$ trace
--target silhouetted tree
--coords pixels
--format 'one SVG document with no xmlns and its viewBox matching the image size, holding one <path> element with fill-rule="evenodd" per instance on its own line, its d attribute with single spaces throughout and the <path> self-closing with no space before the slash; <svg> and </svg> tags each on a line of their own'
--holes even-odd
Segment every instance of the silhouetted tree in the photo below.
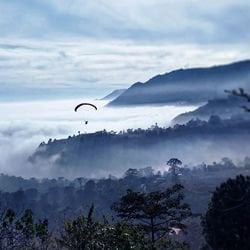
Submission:
<svg viewBox="0 0 250 250">
<path fill-rule="evenodd" d="M 171 174 L 172 181 L 175 185 L 176 184 L 179 182 L 178 173 L 179 166 L 183 165 L 182 164 L 182 163 L 179 159 L 175 158 L 170 158 L 172 159 L 168 160 L 167 165 L 170 166 L 169 170 Z"/>
<path fill-rule="evenodd" d="M 183 220 L 192 215 L 189 205 L 183 202 L 184 195 L 181 192 L 183 188 L 181 185 L 175 185 L 172 187 L 167 189 L 163 192 L 155 192 L 147 193 L 135 192 L 128 190 L 126 195 L 122 197 L 120 201 L 113 204 L 112 209 L 117 212 L 117 216 L 136 225 L 141 227 L 144 232 L 150 239 L 151 249 L 155 249 L 157 243 L 161 240 L 167 240 L 170 233 L 173 232 L 173 228 L 185 229 L 185 225 L 183 224 Z"/>
<path fill-rule="evenodd" d="M 138 177 L 139 175 L 139 171 L 137 169 L 129 168 L 125 173 L 125 177 L 130 177 L 128 178 L 134 177 Z"/>
<path fill-rule="evenodd" d="M 243 97 L 249 104 L 250 102 L 250 94 L 246 93 L 244 89 L 243 88 L 239 88 L 239 90 L 227 90 L 224 92 L 231 94 L 235 96 Z M 248 106 L 244 106 L 242 107 L 246 110 L 244 111 L 250 112 L 250 108 Z"/>
<path fill-rule="evenodd" d="M 203 229 L 203 233 L 209 246 L 213 249 L 232 250 L 240 249 L 242 250 L 246 250 L 250 249 L 250 240 L 249 242 L 250 233 L 250 177 L 245 177 L 241 175 L 236 177 L 236 179 L 229 179 L 224 183 L 217 187 L 213 195 L 207 211 L 202 221 Z"/>
</svg>

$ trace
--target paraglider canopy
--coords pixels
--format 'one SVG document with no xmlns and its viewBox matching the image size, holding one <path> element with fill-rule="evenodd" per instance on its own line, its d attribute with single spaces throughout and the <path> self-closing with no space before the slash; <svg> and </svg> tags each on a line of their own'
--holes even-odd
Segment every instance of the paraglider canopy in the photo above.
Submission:
<svg viewBox="0 0 250 250">
<path fill-rule="evenodd" d="M 81 103 L 77 105 L 74 110 L 75 110 L 76 113 L 80 107 L 84 106 L 88 106 L 95 109 L 96 111 L 97 109 L 97 108 L 94 104 L 88 103 Z M 88 124 L 88 120 L 84 120 L 84 124 L 87 125 Z"/>
<path fill-rule="evenodd" d="M 77 105 L 74 110 L 75 110 L 76 113 L 79 107 L 80 108 L 82 106 L 86 105 L 91 106 L 97 110 L 97 108 L 94 104 L 88 103 L 81 103 Z"/>
</svg>

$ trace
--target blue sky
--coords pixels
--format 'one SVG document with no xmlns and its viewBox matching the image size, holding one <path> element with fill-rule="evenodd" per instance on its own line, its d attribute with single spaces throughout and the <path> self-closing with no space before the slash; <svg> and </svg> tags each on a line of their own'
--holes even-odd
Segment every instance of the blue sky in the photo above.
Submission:
<svg viewBox="0 0 250 250">
<path fill-rule="evenodd" d="M 229 0 L 211 1 L 185 0 L 128 0 L 124 1 L 114 0 L 0 0 L 0 7 L 1 14 L 0 23 L 0 100 L 12 100 L 30 97 L 34 99 L 45 98 L 59 98 L 68 96 L 87 95 L 103 95 L 116 88 L 127 87 L 137 81 L 144 81 L 157 74 L 162 73 L 178 68 L 185 68 L 195 66 L 206 66 L 250 58 L 250 35 L 249 31 L 250 19 L 250 2 L 246 0 L 233 1 Z"/>
</svg>

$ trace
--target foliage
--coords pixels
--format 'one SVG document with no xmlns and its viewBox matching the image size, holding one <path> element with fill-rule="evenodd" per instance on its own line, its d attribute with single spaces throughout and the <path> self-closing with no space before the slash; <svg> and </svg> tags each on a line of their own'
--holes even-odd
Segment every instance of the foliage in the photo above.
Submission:
<svg viewBox="0 0 250 250">
<path fill-rule="evenodd" d="M 182 163 L 179 159 L 175 158 L 170 158 L 172 159 L 168 160 L 167 165 L 170 166 L 169 170 L 171 174 L 172 182 L 175 184 L 179 183 L 178 173 L 178 169 L 180 165 L 181 167 Z"/>
<path fill-rule="evenodd" d="M 1 215 L 0 222 L 0 248 L 3 249 L 47 249 L 49 243 L 48 220 L 38 221 L 36 224 L 33 219 L 33 212 L 29 209 L 25 211 L 21 218 L 17 218 L 16 213 L 12 209 L 8 209 L 3 211 Z"/>
<path fill-rule="evenodd" d="M 148 247 L 145 239 L 143 234 L 140 229 L 137 226 L 129 224 L 123 222 L 119 222 L 112 225 L 106 222 L 105 225 L 105 232 L 103 235 L 103 243 L 105 249 L 117 249 L 122 250 L 133 249 L 144 250 L 148 249 Z"/>
<path fill-rule="evenodd" d="M 59 244 L 63 247 L 65 247 L 68 249 L 100 249 L 100 243 L 97 239 L 99 238 L 99 225 L 97 222 L 93 221 L 92 214 L 94 209 L 93 205 L 90 209 L 87 217 L 81 216 L 80 216 L 74 220 L 69 220 L 64 222 L 64 226 L 63 230 L 60 235 L 60 237 L 58 240 Z"/>
<path fill-rule="evenodd" d="M 232 94 L 232 95 L 241 97 L 245 99 L 249 104 L 250 102 L 250 95 L 246 92 L 245 91 L 243 88 L 239 88 L 239 90 L 230 90 L 232 91 L 227 90 L 224 92 L 228 93 Z M 250 112 L 250 110 L 249 106 L 245 106 L 247 105 L 243 106 L 243 108 L 244 108 L 246 112 Z"/>
<path fill-rule="evenodd" d="M 142 169 L 132 170 L 136 175 L 125 175 L 121 178 L 110 177 L 105 179 L 88 180 L 83 178 L 74 180 L 68 180 L 64 178 L 39 180 L 34 178 L 28 179 L 5 175 L 0 176 L 0 185 L 8 188 L 8 192 L 4 191 L 0 192 L 0 202 L 3 207 L 12 208 L 15 212 L 14 220 L 20 220 L 22 216 L 22 208 L 30 208 L 34 213 L 33 217 L 35 222 L 37 222 L 36 218 L 47 218 L 51 229 L 55 232 L 62 232 L 63 221 L 67 218 L 74 220 L 81 214 L 86 216 L 92 203 L 96 204 L 92 217 L 103 227 L 105 222 L 101 219 L 104 213 L 107 218 L 111 218 L 115 212 L 110 210 L 110 206 L 121 197 L 126 194 L 127 189 L 131 189 L 135 192 L 141 192 L 148 193 L 156 191 L 164 191 L 166 187 L 171 186 L 171 173 L 168 171 L 154 173 L 151 167 L 147 167 Z M 192 211 L 196 214 L 200 214 L 205 212 L 213 190 L 222 182 L 239 174 L 250 175 L 250 160 L 247 156 L 242 162 L 235 165 L 230 158 L 224 158 L 220 161 L 209 164 L 204 164 L 179 168 L 179 177 L 180 181 L 184 187 L 185 200 L 192 207 Z M 192 227 L 193 217 L 184 222 L 188 227 L 188 234 L 181 235 L 181 238 L 189 243 L 196 250 L 202 241 L 200 224 L 197 220 L 197 229 Z M 124 235 L 126 241 L 126 230 L 132 230 L 129 236 L 129 241 L 134 244 L 138 241 L 131 236 L 137 233 L 139 238 L 144 234 L 147 241 L 148 235 L 142 229 L 137 226 L 126 223 L 122 227 L 126 227 Z M 114 222 L 108 226 L 112 236 L 107 237 L 104 241 L 118 238 L 117 243 L 122 242 L 121 235 L 115 236 L 113 229 L 119 226 Z M 45 246 L 50 239 L 47 238 L 43 246 Z M 16 226 L 14 221 L 12 227 Z M 163 241 L 159 242 L 164 245 Z M 4 214 L 0 218 L 3 219 Z M 20 188 L 22 189 L 15 191 Z"/>
<path fill-rule="evenodd" d="M 59 246 L 68 249 L 97 249 L 95 250 L 102 249 L 122 249 L 145 249 L 143 236 L 135 227 L 122 223 L 110 224 L 104 217 L 102 222 L 98 222 L 94 220 L 92 216 L 94 209 L 93 204 L 90 209 L 87 217 L 82 215 L 73 220 L 69 220 L 64 223 L 64 228 L 60 235 L 60 238 L 56 240 L 59 244 Z"/>
<path fill-rule="evenodd" d="M 159 165 L 165 162 L 165 155 L 177 154 L 186 157 L 191 155 L 190 147 L 193 149 L 193 162 L 201 158 L 197 156 L 197 150 L 201 156 L 206 154 L 206 148 L 204 144 L 211 143 L 211 150 L 217 154 L 220 149 L 220 145 L 227 145 L 225 141 L 227 138 L 232 140 L 232 134 L 234 134 L 233 143 L 244 143 L 241 138 L 249 138 L 249 132 L 250 120 L 243 116 L 235 116 L 224 120 L 217 116 L 213 116 L 208 121 L 196 120 L 192 120 L 183 125 L 177 124 L 172 127 L 154 127 L 146 129 L 131 129 L 117 133 L 102 131 L 89 134 L 82 134 L 70 139 L 64 139 L 40 146 L 36 151 L 29 159 L 35 165 L 45 164 L 56 155 L 61 155 L 53 163 L 54 168 L 66 173 L 70 171 L 73 175 L 78 173 L 84 176 L 97 175 L 104 172 L 100 169 L 105 169 L 107 174 L 113 172 L 115 167 L 117 173 L 120 170 L 125 171 L 126 168 L 143 167 L 149 165 Z M 242 157 L 242 151 L 240 151 Z M 178 148 L 182 151 L 177 150 Z"/>
<path fill-rule="evenodd" d="M 128 190 L 126 195 L 122 197 L 120 201 L 113 204 L 112 209 L 117 212 L 117 216 L 121 218 L 125 221 L 128 221 L 137 226 L 141 228 L 148 237 L 153 249 L 161 239 L 165 239 L 172 231 L 173 233 L 173 228 L 185 229 L 185 225 L 183 224 L 183 220 L 191 216 L 191 211 L 188 204 L 184 203 L 183 200 L 184 196 L 181 191 L 184 188 L 180 185 L 174 185 L 173 187 L 169 188 L 162 192 L 158 191 L 147 193 L 135 192 Z"/>
<path fill-rule="evenodd" d="M 204 235 L 208 244 L 214 249 L 220 249 L 233 250 L 238 249 L 245 250 L 250 249 L 249 233 L 250 231 L 250 176 L 245 177 L 240 175 L 233 179 L 229 179 L 218 187 L 214 193 L 208 208 L 208 210 L 202 221 Z"/>
</svg>

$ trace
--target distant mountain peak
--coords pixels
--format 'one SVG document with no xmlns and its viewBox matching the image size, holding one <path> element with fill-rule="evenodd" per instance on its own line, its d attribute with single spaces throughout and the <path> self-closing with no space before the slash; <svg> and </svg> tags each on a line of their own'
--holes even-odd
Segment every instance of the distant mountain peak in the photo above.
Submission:
<svg viewBox="0 0 250 250">
<path fill-rule="evenodd" d="M 243 61 L 235 62 L 223 65 L 217 65 L 209 67 L 200 67 L 184 69 L 179 69 L 163 74 L 156 75 L 144 83 L 137 82 L 108 104 L 110 106 L 142 105 L 147 104 L 189 103 L 189 104 L 205 102 L 206 100 L 218 97 L 222 97 L 225 89 L 231 89 L 241 87 L 249 89 L 250 83 L 250 60 L 245 60 Z"/>
</svg>

